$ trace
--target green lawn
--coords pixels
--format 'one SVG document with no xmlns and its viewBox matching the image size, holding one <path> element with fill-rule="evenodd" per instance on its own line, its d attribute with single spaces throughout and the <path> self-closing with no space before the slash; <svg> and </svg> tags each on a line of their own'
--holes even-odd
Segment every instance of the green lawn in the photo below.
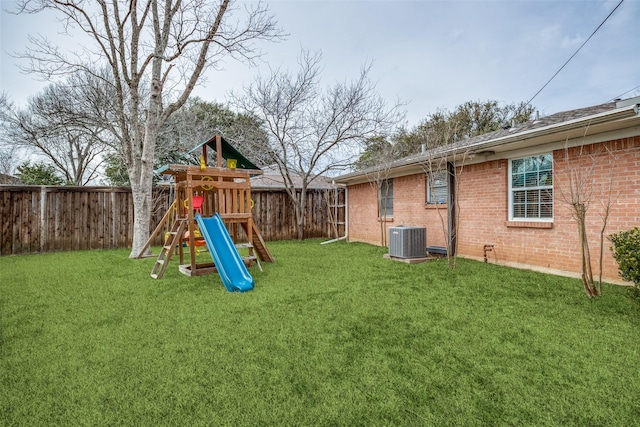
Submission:
<svg viewBox="0 0 640 427">
<path fill-rule="evenodd" d="M 604 296 L 592 302 L 585 297 L 580 281 L 462 260 L 456 271 L 448 271 L 444 260 L 411 266 L 382 259 L 384 249 L 361 244 L 336 243 L 325 246 L 314 240 L 303 242 L 275 242 L 268 244 L 277 262 L 250 269 L 256 280 L 256 290 L 242 294 L 227 294 L 217 275 L 190 278 L 180 274 L 174 260 L 160 281 L 148 277 L 155 259 L 129 260 L 127 250 L 64 253 L 0 258 L 0 425 L 306 425 L 567 426 L 640 426 L 640 308 L 622 287 L 605 286 Z"/>
</svg>

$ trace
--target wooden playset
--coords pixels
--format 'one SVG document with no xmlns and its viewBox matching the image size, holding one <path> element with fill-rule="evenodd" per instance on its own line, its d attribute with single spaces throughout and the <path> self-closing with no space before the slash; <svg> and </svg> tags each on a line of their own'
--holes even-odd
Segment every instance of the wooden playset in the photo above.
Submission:
<svg viewBox="0 0 640 427">
<path fill-rule="evenodd" d="M 216 267 L 210 260 L 206 262 L 199 261 L 197 256 L 204 243 L 195 220 L 196 212 L 206 218 L 218 213 L 229 230 L 230 235 L 237 248 L 244 248 L 249 255 L 241 257 L 246 265 L 250 266 L 256 261 L 260 267 L 260 262 L 274 262 L 273 258 L 253 220 L 252 214 L 253 202 L 251 198 L 251 176 L 262 174 L 262 171 L 239 153 L 221 135 L 217 135 L 193 149 L 203 148 L 199 166 L 191 165 L 170 164 L 161 169 L 160 173 L 173 175 L 175 199 L 167 212 L 152 234 L 142 252 L 146 252 L 154 238 L 165 229 L 164 245 L 151 272 L 151 277 L 160 279 L 175 251 L 179 256 L 179 271 L 190 276 L 198 276 L 216 272 Z M 216 167 L 211 167 L 207 165 L 207 146 L 216 151 Z M 239 242 L 239 226 L 243 230 L 246 241 Z"/>
</svg>

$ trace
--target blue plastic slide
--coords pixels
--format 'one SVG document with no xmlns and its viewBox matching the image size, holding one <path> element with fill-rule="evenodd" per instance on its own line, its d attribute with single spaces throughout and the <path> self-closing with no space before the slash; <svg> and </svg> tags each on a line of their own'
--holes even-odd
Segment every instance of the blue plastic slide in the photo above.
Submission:
<svg viewBox="0 0 640 427">
<path fill-rule="evenodd" d="M 227 291 L 232 292 L 245 292 L 254 289 L 254 279 L 248 271 L 231 238 L 218 212 L 212 217 L 203 217 L 198 213 L 195 217 L 201 233 L 205 240 L 221 279 Z"/>
</svg>

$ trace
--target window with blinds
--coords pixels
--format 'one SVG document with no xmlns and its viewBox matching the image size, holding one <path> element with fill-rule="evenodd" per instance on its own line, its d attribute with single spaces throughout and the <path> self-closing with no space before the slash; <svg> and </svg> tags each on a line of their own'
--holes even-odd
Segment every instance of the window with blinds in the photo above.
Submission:
<svg viewBox="0 0 640 427">
<path fill-rule="evenodd" d="M 447 170 L 440 170 L 426 174 L 426 204 L 442 204 L 447 203 L 448 195 Z"/>
<path fill-rule="evenodd" d="M 510 168 L 509 194 L 510 220 L 524 220 L 529 221 L 533 220 L 548 221 L 553 219 L 553 158 L 552 153 L 524 158 L 511 160 L 509 164 Z"/>
</svg>

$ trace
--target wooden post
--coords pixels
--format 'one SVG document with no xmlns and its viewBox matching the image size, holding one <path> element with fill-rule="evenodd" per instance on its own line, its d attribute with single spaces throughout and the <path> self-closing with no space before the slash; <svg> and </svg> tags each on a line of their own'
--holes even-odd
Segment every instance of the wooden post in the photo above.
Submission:
<svg viewBox="0 0 640 427">
<path fill-rule="evenodd" d="M 206 168 L 207 165 L 207 144 L 204 144 L 202 147 L 202 155 L 204 159 L 204 164 Z"/>
<path fill-rule="evenodd" d="M 190 262 L 191 268 L 191 274 L 194 274 L 196 267 L 196 257 L 194 239 L 195 224 L 193 204 L 193 195 L 192 172 L 188 170 L 187 175 L 187 184 L 186 191 L 187 189 L 186 199 L 188 200 L 187 205 L 187 217 L 189 237 Z"/>
<path fill-rule="evenodd" d="M 244 209 L 246 213 L 251 213 L 251 191 L 250 187 L 243 193 L 244 203 Z M 253 219 L 252 215 L 248 218 L 247 227 L 247 239 L 249 243 L 253 244 Z"/>
<path fill-rule="evenodd" d="M 216 149 L 217 167 L 221 168 L 222 166 L 222 142 L 221 137 L 220 135 L 216 135 Z"/>
<path fill-rule="evenodd" d="M 184 218 L 184 209 L 185 191 L 184 187 L 178 183 L 176 183 L 176 221 L 178 217 Z M 184 265 L 184 249 L 182 243 L 182 238 L 179 240 L 180 244 L 178 245 L 179 249 L 179 265 Z"/>
</svg>

